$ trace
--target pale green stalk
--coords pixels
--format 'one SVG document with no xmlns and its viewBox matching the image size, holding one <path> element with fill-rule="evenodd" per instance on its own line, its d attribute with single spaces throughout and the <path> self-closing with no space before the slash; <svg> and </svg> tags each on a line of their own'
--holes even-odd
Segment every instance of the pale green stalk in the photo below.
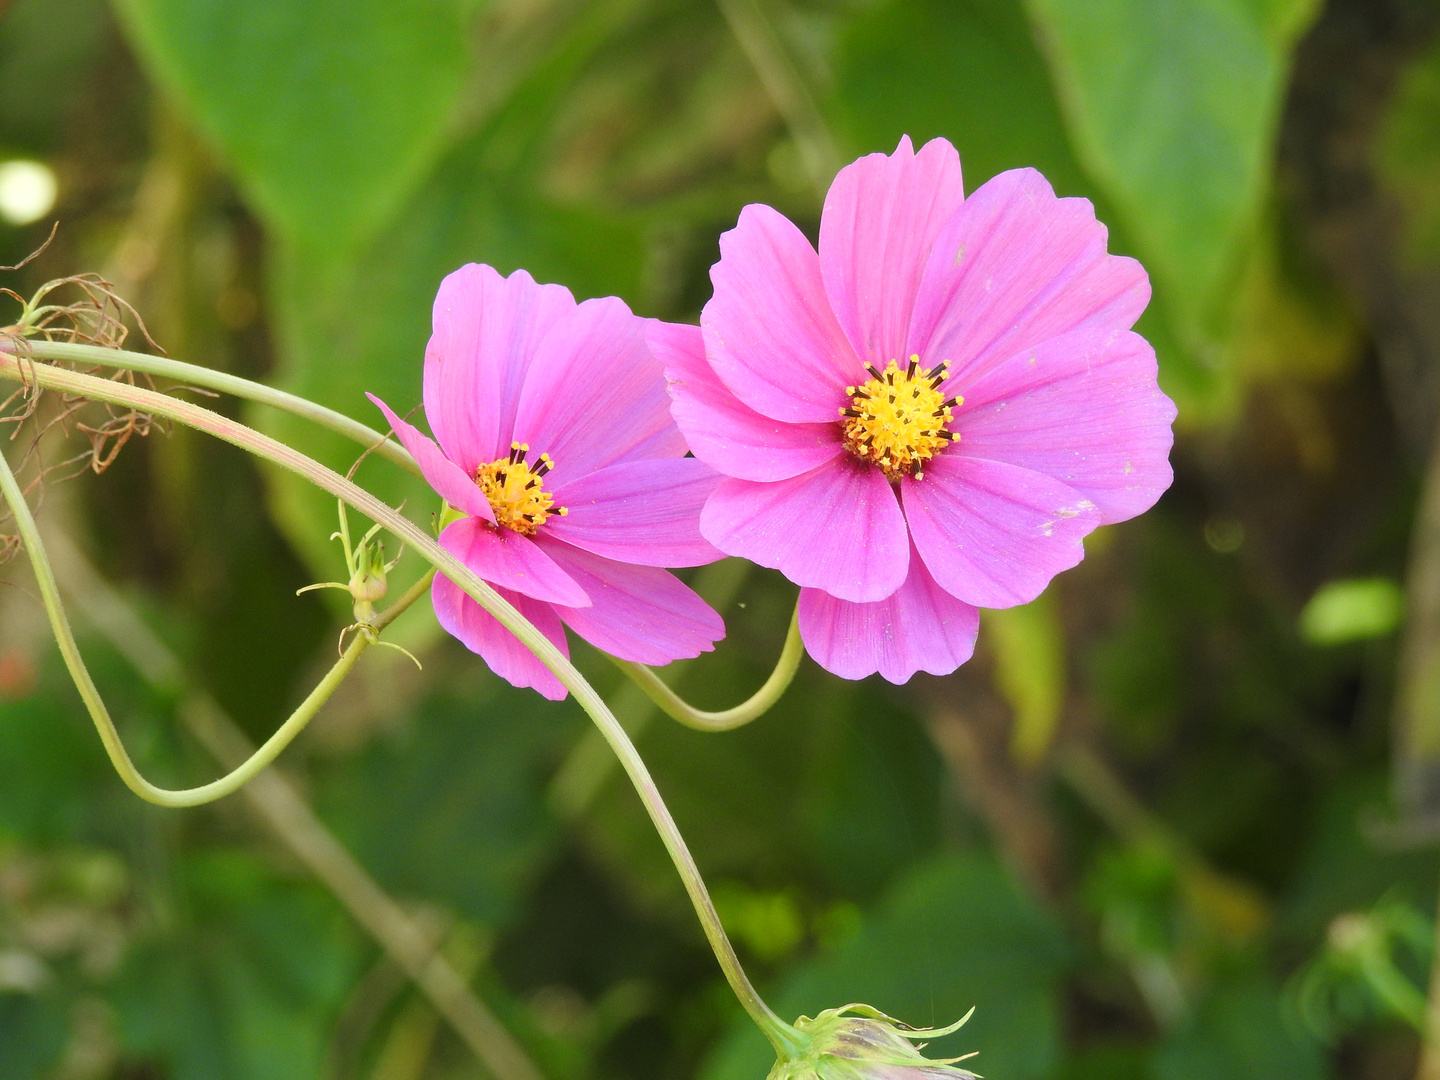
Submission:
<svg viewBox="0 0 1440 1080">
<path fill-rule="evenodd" d="M 798 606 L 797 602 L 781 654 L 773 671 L 761 688 L 745 702 L 726 710 L 716 711 L 699 710 L 688 704 L 648 666 L 612 657 L 612 661 L 665 713 L 682 724 L 696 730 L 711 732 L 727 731 L 747 724 L 768 711 L 788 688 L 793 679 L 804 651 L 798 628 Z"/>
<path fill-rule="evenodd" d="M 398 442 L 342 413 L 270 386 L 227 373 L 163 357 L 84 344 L 27 339 L 24 346 L 26 355 L 43 360 L 56 360 L 136 371 L 267 405 L 300 417 L 367 447 L 418 477 L 422 475 L 415 459 Z"/>
<path fill-rule="evenodd" d="M 680 875 L 709 942 L 735 995 L 781 1056 L 788 1056 L 804 1044 L 804 1038 L 770 1009 L 751 985 L 726 934 L 693 858 L 638 752 L 603 700 L 560 651 L 484 581 L 416 525 L 365 490 L 290 447 L 210 410 L 150 390 L 45 365 L 27 363 L 0 351 L 0 376 L 118 405 L 193 426 L 304 477 L 384 527 L 441 572 L 505 626 L 553 672 L 590 717 L 615 752 L 640 797 Z"/>
<path fill-rule="evenodd" d="M 171 808 L 192 807 L 212 802 L 233 793 L 270 765 L 306 726 L 345 678 L 372 640 L 367 635 L 359 633 L 326 675 L 275 733 L 239 766 L 221 778 L 198 787 L 177 790 L 162 788 L 148 781 L 134 765 L 79 650 L 62 603 L 56 581 L 36 523 L 7 459 L 0 453 L 0 491 L 8 503 L 30 560 L 38 588 L 63 660 L 85 704 L 114 768 L 131 791 L 148 802 Z M 424 593 L 433 577 L 433 570 L 371 624 L 379 630 Z"/>
</svg>

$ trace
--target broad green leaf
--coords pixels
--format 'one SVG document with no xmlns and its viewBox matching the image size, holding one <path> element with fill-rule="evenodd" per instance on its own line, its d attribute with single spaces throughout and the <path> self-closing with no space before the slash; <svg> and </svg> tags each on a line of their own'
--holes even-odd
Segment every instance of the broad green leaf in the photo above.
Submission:
<svg viewBox="0 0 1440 1080">
<path fill-rule="evenodd" d="M 289 243 L 347 251 L 382 227 L 443 148 L 443 137 L 467 71 L 466 27 L 475 0 L 431 0 L 402 4 L 377 0 L 116 0 L 131 38 L 154 79 L 219 150 L 259 214 Z"/>
<path fill-rule="evenodd" d="M 1272 147 L 1288 71 L 1289 49 L 1316 5 L 1304 0 L 1026 0 L 1055 77 L 1079 157 L 1122 214 L 1151 271 L 1172 299 L 1183 343 L 1192 350 L 1213 352 L 1227 327 L 1226 290 L 1238 272 L 1268 191 Z"/>
<path fill-rule="evenodd" d="M 786 1020 L 853 1002 L 864 1002 L 916 1026 L 951 1023 L 974 1006 L 976 1014 L 958 1033 L 935 1042 L 926 1053 L 939 1058 L 979 1050 L 981 1054 L 966 1064 L 985 1075 L 1020 1080 L 1052 1076 L 1057 1065 L 1060 1039 L 1059 987 L 1067 962 L 1060 928 L 1028 900 L 990 855 L 948 856 L 918 867 L 898 884 L 888 899 L 848 943 L 792 973 L 779 990 L 769 993 L 770 1003 Z M 703 1080 L 753 1080 L 766 1074 L 774 1054 L 748 1020 L 740 1020 L 702 1070 Z"/>
<path fill-rule="evenodd" d="M 1019 0 L 891 0 L 863 10 L 844 27 L 837 46 L 836 90 L 827 109 L 852 154 L 892 150 L 902 134 L 909 134 L 917 146 L 935 136 L 950 139 L 961 155 L 967 191 L 1007 168 L 1032 167 L 1041 170 L 1062 195 L 1089 194 L 1089 185 L 1074 159 L 1044 63 L 1035 46 Z"/>
</svg>

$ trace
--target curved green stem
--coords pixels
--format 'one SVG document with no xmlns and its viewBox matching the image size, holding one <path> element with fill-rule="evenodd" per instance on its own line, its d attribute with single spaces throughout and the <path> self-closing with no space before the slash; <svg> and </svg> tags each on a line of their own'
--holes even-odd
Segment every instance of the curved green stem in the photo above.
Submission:
<svg viewBox="0 0 1440 1080">
<path fill-rule="evenodd" d="M 136 371 L 219 392 L 273 407 L 300 417 L 367 447 L 418 477 L 422 475 L 415 459 L 397 441 L 346 415 L 303 398 L 252 380 L 177 360 L 129 351 L 75 343 L 25 339 L 26 356 L 42 360 L 56 360 Z"/>
<path fill-rule="evenodd" d="M 404 516 L 349 480 L 280 442 L 200 406 L 145 389 L 47 365 L 30 365 L 0 350 L 0 377 L 18 382 L 33 381 L 41 386 L 116 404 L 183 423 L 213 435 L 307 479 L 389 530 L 496 618 L 555 674 L 593 721 L 619 759 L 641 799 L 680 876 L 723 973 L 743 1007 L 782 1056 L 791 1056 L 805 1045 L 805 1038 L 768 1007 L 748 979 L 726 934 L 696 864 L 642 759 L 605 702 L 554 644 L 462 562 Z"/>
<path fill-rule="evenodd" d="M 10 507 L 26 549 L 49 621 L 67 668 L 85 704 L 114 768 L 131 791 L 149 803 L 174 808 L 198 806 L 223 798 L 242 787 L 267 766 L 294 740 L 339 686 L 372 640 L 359 633 L 332 668 L 277 731 L 241 765 L 215 781 L 191 789 L 171 790 L 154 785 L 139 772 L 127 752 L 107 708 L 83 660 L 63 606 L 56 581 L 36 523 L 6 457 L 0 453 L 0 490 Z M 377 631 L 424 594 L 434 576 L 433 569 L 373 623 Z"/>
<path fill-rule="evenodd" d="M 687 727 L 706 732 L 721 732 L 740 727 L 756 719 L 770 709 L 786 691 L 793 679 L 805 650 L 798 631 L 798 600 L 789 625 L 785 642 L 775 668 L 760 689 L 746 701 L 730 709 L 719 711 L 699 710 L 688 704 L 650 668 L 644 665 L 611 657 L 612 661 L 665 713 Z"/>
</svg>

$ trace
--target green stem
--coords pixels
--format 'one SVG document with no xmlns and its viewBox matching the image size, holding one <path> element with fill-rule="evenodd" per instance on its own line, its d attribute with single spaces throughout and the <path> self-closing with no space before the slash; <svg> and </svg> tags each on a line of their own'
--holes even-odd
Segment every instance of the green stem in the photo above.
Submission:
<svg viewBox="0 0 1440 1080">
<path fill-rule="evenodd" d="M 395 440 L 343 414 L 300 397 L 255 381 L 185 362 L 135 352 L 74 343 L 27 339 L 24 346 L 27 356 L 43 360 L 56 360 L 136 371 L 219 392 L 273 407 L 302 418 L 367 447 L 418 477 L 422 475 L 415 459 Z"/>
<path fill-rule="evenodd" d="M 113 766 L 127 787 L 144 800 L 170 808 L 199 806 L 222 798 L 241 788 L 266 767 L 294 740 L 338 687 L 371 642 L 367 636 L 359 633 L 326 675 L 277 731 L 241 765 L 215 781 L 194 788 L 177 790 L 162 788 L 148 781 L 135 767 L 82 657 L 60 597 L 58 586 L 36 523 L 7 459 L 0 453 L 0 489 L 10 507 L 29 557 L 47 615 L 67 668 L 85 704 Z M 378 631 L 425 592 L 434 576 L 433 569 L 373 623 Z"/>
<path fill-rule="evenodd" d="M 551 670 L 582 706 L 616 754 L 641 799 L 680 876 L 727 981 L 745 1009 L 780 1054 L 789 1058 L 803 1046 L 806 1040 L 767 1006 L 749 981 L 727 937 L 699 870 L 642 759 L 605 702 L 555 645 L 477 575 L 420 528 L 367 491 L 288 446 L 208 409 L 149 390 L 42 364 L 28 364 L 0 350 L 0 378 L 26 382 L 163 417 L 202 430 L 307 479 L 381 525 L 404 542 L 496 618 Z"/>
<path fill-rule="evenodd" d="M 804 652 L 798 625 L 798 600 L 781 654 L 773 671 L 761 688 L 743 703 L 727 710 L 707 711 L 697 709 L 686 702 L 648 666 L 612 657 L 610 658 L 663 712 L 687 727 L 706 732 L 720 732 L 734 729 L 749 723 L 768 711 L 785 692 L 793 680 Z"/>
</svg>

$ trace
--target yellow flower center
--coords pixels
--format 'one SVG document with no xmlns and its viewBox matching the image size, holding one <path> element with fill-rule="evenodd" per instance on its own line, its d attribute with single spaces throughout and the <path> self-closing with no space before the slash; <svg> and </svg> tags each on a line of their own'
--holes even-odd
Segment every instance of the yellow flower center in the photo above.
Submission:
<svg viewBox="0 0 1440 1080">
<path fill-rule="evenodd" d="M 563 516 L 568 512 L 566 508 L 553 506 L 553 496 L 544 490 L 543 477 L 554 467 L 548 453 L 541 453 L 533 468 L 524 461 L 529 444 L 513 443 L 508 456 L 480 466 L 474 479 L 492 508 L 498 525 L 531 537 L 551 516 Z"/>
<path fill-rule="evenodd" d="M 948 361 L 933 369 L 920 368 L 918 355 L 912 355 L 905 371 L 892 359 L 882 373 L 867 363 L 865 368 L 874 376 L 861 386 L 846 387 L 849 405 L 840 409 L 845 449 L 858 459 L 875 464 L 892 483 L 906 476 L 922 479 L 924 462 L 960 436 L 947 430 L 955 406 L 964 402 L 962 397 L 945 398 L 939 388 L 948 376 Z"/>
</svg>

